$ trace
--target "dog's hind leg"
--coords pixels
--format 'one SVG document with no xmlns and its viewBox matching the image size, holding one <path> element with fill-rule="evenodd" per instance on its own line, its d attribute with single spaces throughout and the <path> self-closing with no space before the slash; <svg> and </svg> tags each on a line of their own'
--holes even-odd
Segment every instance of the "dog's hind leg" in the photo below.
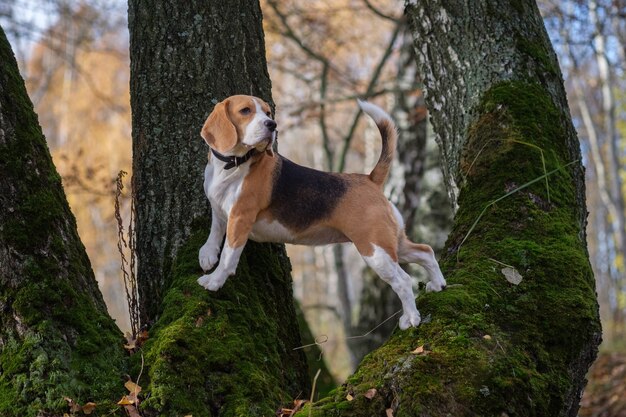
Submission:
<svg viewBox="0 0 626 417">
<path fill-rule="evenodd" d="M 389 284 L 400 299 L 403 307 L 403 314 L 399 321 L 399 327 L 403 330 L 412 326 L 417 327 L 420 322 L 420 315 L 416 307 L 411 278 L 389 254 L 381 247 L 374 245 L 374 250 L 372 254 L 367 256 L 360 251 L 362 256 L 365 261 L 379 276 L 382 279 Z"/>
<path fill-rule="evenodd" d="M 423 267 L 428 273 L 429 277 L 429 281 L 426 286 L 426 292 L 436 292 L 440 291 L 446 287 L 446 281 L 443 276 L 438 263 L 435 257 L 433 249 L 429 245 L 413 243 L 406 236 L 402 236 L 399 242 L 398 254 L 400 263 L 416 263 Z"/>
</svg>

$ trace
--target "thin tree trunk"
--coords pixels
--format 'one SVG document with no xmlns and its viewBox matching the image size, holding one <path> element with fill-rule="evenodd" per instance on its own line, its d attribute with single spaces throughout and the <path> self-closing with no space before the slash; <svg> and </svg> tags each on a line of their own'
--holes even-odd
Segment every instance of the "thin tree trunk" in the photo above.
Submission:
<svg viewBox="0 0 626 417">
<path fill-rule="evenodd" d="M 80 404 L 96 400 L 98 409 L 106 409 L 123 390 L 125 364 L 122 334 L 108 314 L 83 245 L 79 238 L 74 217 L 70 210 L 57 172 L 53 164 L 47 145 L 4 32 L 0 30 L 0 165 L 0 416 L 28 416 L 59 415 L 69 411 L 65 396 Z"/>
<path fill-rule="evenodd" d="M 129 23 L 131 38 L 131 102 L 133 114 L 134 190 L 137 210 L 138 278 L 143 324 L 154 322 L 145 350 L 149 397 L 144 404 L 145 410 L 160 415 L 222 416 L 227 415 L 267 416 L 310 389 L 303 350 L 292 350 L 301 344 L 293 302 L 289 262 L 282 245 L 248 243 L 239 263 L 236 276 L 230 278 L 219 291 L 212 294 L 195 282 L 202 272 L 198 264 L 198 251 L 209 233 L 209 211 L 202 184 L 208 149 L 199 135 L 203 122 L 216 103 L 233 94 L 252 94 L 271 102 L 271 87 L 266 65 L 261 9 L 257 1 L 189 1 L 183 2 L 130 0 L 129 5 Z"/>
<path fill-rule="evenodd" d="M 590 14 L 591 22 L 595 26 L 594 37 L 594 49 L 602 95 L 602 111 L 604 119 L 605 140 L 608 146 L 607 159 L 607 171 L 612 202 L 615 207 L 615 240 L 616 252 L 623 255 L 626 250 L 626 223 L 624 205 L 624 198 L 622 189 L 620 156 L 621 150 L 619 146 L 616 123 L 615 102 L 606 48 L 606 39 L 603 32 L 603 28 L 597 13 L 598 6 L 597 1 L 590 1 Z"/>
<path fill-rule="evenodd" d="M 395 333 L 385 345 L 366 357 L 354 375 L 330 397 L 313 406 L 315 416 L 393 415 L 398 416 L 576 416 L 588 366 L 596 356 L 601 333 L 593 279 L 586 248 L 584 227 L 586 220 L 584 180 L 578 142 L 570 118 L 560 72 L 535 2 L 527 1 L 504 3 L 492 0 L 465 2 L 435 0 L 428 2 L 407 2 L 407 15 L 414 31 L 416 50 L 428 93 L 427 102 L 442 151 L 444 170 L 451 196 L 459 209 L 440 264 L 449 284 L 445 291 L 420 296 L 417 303 L 424 320 L 418 329 Z M 369 400 L 365 394 L 374 387 L 377 393 Z M 543 177 L 548 172 L 549 193 Z M 308 408 L 299 415 L 307 416 Z"/>
</svg>

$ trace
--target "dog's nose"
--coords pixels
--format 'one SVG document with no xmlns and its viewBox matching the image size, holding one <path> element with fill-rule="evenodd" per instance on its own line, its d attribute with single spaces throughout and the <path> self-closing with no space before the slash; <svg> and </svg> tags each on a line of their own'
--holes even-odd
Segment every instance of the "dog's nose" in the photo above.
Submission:
<svg viewBox="0 0 626 417">
<path fill-rule="evenodd" d="M 273 131 L 276 129 L 277 125 L 277 124 L 274 120 L 268 119 L 264 121 L 264 125 L 271 131 Z"/>
</svg>

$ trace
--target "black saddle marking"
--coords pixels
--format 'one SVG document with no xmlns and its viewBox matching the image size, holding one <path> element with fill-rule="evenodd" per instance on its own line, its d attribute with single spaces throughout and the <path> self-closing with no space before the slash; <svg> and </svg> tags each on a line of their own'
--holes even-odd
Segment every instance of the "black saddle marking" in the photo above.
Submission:
<svg viewBox="0 0 626 417">
<path fill-rule="evenodd" d="M 304 230 L 317 221 L 329 217 L 348 188 L 346 181 L 337 174 L 320 171 L 298 165 L 280 156 L 280 161 L 277 165 L 270 209 L 273 216 L 284 225 L 298 231 Z"/>
</svg>

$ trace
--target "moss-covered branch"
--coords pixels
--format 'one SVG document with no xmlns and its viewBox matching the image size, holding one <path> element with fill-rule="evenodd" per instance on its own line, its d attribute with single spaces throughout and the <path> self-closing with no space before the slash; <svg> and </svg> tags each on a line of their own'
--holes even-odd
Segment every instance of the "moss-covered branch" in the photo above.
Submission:
<svg viewBox="0 0 626 417">
<path fill-rule="evenodd" d="M 111 401 L 122 392 L 125 361 L 122 336 L 114 322 L 108 315 L 84 248 L 78 236 L 74 217 L 70 211 L 63 189 L 13 55 L 4 33 L 0 28 L 0 165 L 0 416 L 59 415 L 68 410 L 66 396 L 81 404 L 91 400 L 97 403 L 97 410 L 110 412 L 110 407 L 117 408 Z"/>
</svg>

